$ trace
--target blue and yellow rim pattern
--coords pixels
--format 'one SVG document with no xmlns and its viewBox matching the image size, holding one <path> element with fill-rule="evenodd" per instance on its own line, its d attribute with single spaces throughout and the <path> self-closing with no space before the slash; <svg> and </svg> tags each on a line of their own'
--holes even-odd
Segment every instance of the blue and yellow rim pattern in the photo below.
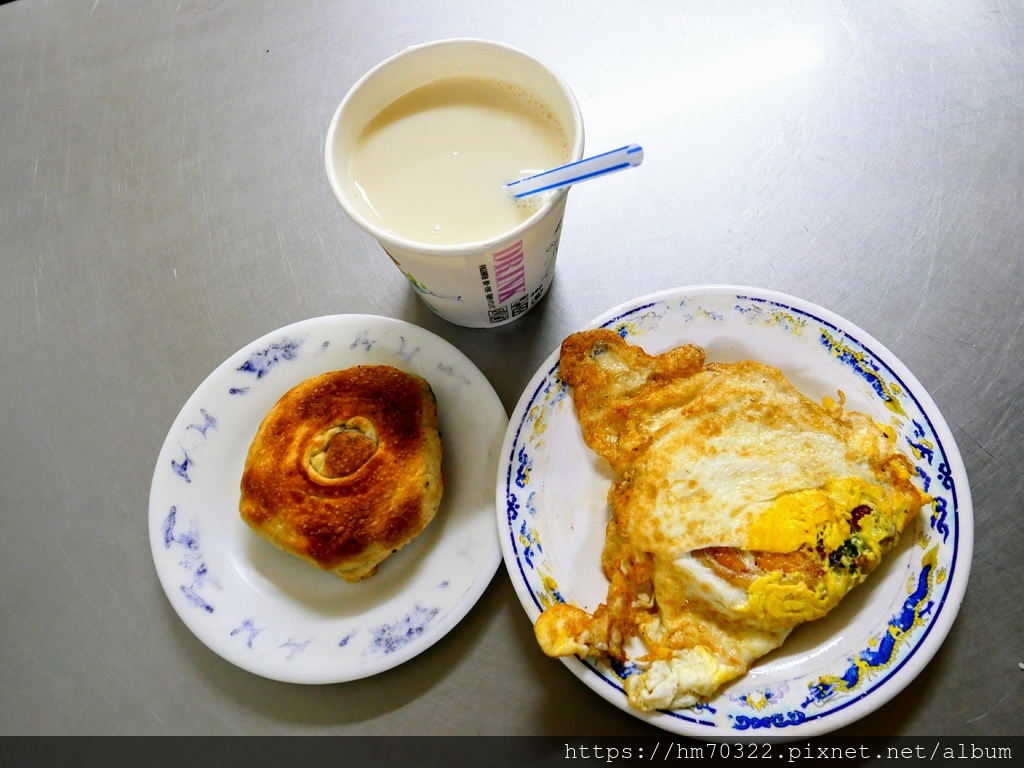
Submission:
<svg viewBox="0 0 1024 768">
<path fill-rule="evenodd" d="M 922 487 L 934 498 L 910 552 L 905 597 L 857 652 L 810 677 L 761 686 L 734 685 L 706 704 L 690 709 L 659 713 L 685 724 L 681 732 L 698 733 L 704 730 L 741 735 L 823 730 L 820 721 L 830 718 L 886 686 L 895 689 L 894 679 L 919 653 L 943 612 L 956 614 L 960 596 L 950 599 L 950 590 L 958 565 L 961 547 L 960 491 L 952 467 L 960 461 L 955 445 L 947 446 L 929 413 L 934 406 L 918 397 L 919 384 L 910 385 L 884 358 L 883 351 L 864 334 L 852 333 L 797 299 L 791 302 L 759 294 L 697 292 L 664 293 L 623 309 L 598 324 L 642 345 L 644 336 L 658 329 L 668 316 L 673 327 L 712 326 L 740 318 L 750 328 L 788 335 L 817 347 L 858 377 L 885 409 L 906 453 L 913 458 Z M 504 480 L 506 525 L 501 528 L 515 554 L 513 578 L 523 580 L 537 612 L 564 598 L 551 565 L 546 561 L 533 473 L 535 463 L 546 448 L 545 436 L 548 423 L 557 411 L 573 408 L 555 358 L 519 409 L 523 416 L 516 425 Z M 622 695 L 622 680 L 633 670 L 575 658 L 572 663 L 585 665 L 601 682 Z"/>
</svg>

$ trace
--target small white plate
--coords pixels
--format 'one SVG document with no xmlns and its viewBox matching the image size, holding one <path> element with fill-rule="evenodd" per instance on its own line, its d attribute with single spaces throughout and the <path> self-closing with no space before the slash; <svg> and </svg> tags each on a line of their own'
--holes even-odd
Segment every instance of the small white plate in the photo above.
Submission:
<svg viewBox="0 0 1024 768">
<path fill-rule="evenodd" d="M 366 677 L 397 666 L 433 645 L 469 612 L 493 576 L 501 559 L 495 524 L 492 481 L 507 420 L 502 403 L 484 376 L 463 353 L 429 331 L 397 320 L 369 315 L 341 315 L 310 319 L 278 330 L 246 346 L 219 366 L 192 395 L 173 424 L 160 453 L 151 486 L 149 524 L 152 553 L 162 586 L 179 616 L 202 642 L 232 664 L 267 678 L 296 683 L 333 683 Z M 361 364 L 385 364 L 425 377 L 436 394 L 443 445 L 444 494 L 438 514 L 419 537 L 382 563 L 376 576 L 352 585 L 277 549 L 254 534 L 239 516 L 240 480 L 248 448 L 264 416 L 288 389 L 315 375 Z"/>
<path fill-rule="evenodd" d="M 636 299 L 595 319 L 587 328 L 609 327 L 653 355 L 689 341 L 703 346 L 710 361 L 758 360 L 781 369 L 804 394 L 816 400 L 843 390 L 849 407 L 895 427 L 902 447 L 915 463 L 923 486 L 935 499 L 908 528 L 899 544 L 870 577 L 824 619 L 796 628 L 783 647 L 761 660 L 747 675 L 721 689 L 710 702 L 691 709 L 643 713 L 629 706 L 619 675 L 607 664 L 571 657 L 561 660 L 587 685 L 616 706 L 663 729 L 696 738 L 771 737 L 805 738 L 837 729 L 876 709 L 909 684 L 934 654 L 955 619 L 966 586 L 973 546 L 973 515 L 965 468 L 948 427 L 923 387 L 894 355 L 858 327 L 822 308 L 796 298 L 764 290 L 731 286 L 705 286 L 672 290 Z M 557 349 L 532 379 L 511 417 L 498 474 L 497 505 L 503 556 L 518 595 L 532 622 L 547 604 L 560 599 L 592 611 L 606 599 L 607 582 L 599 566 L 609 512 L 606 496 L 612 477 L 606 464 L 584 445 L 569 390 L 559 378 Z"/>
</svg>

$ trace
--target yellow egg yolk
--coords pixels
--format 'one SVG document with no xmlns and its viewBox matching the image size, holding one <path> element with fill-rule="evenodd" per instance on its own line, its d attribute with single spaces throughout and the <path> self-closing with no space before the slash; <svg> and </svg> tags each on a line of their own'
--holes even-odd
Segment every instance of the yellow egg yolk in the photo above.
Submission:
<svg viewBox="0 0 1024 768">
<path fill-rule="evenodd" d="M 815 554 L 822 567 L 822 576 L 813 582 L 772 571 L 758 578 L 748 587 L 748 599 L 741 613 L 765 627 L 782 627 L 822 617 L 853 587 L 862 582 L 881 559 L 884 538 L 893 537 L 907 512 L 885 489 L 859 478 L 851 477 L 827 482 L 822 488 L 805 490 L 779 497 L 757 518 L 748 531 L 747 547 L 751 550 L 782 553 L 800 550 Z"/>
</svg>

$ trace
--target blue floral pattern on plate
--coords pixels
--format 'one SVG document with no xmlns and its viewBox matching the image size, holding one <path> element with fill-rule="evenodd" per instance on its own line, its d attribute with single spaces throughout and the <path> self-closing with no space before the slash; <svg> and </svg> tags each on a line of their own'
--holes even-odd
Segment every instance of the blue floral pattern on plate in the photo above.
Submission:
<svg viewBox="0 0 1024 768">
<path fill-rule="evenodd" d="M 171 427 L 156 463 L 150 497 L 150 537 L 154 562 L 166 595 L 179 615 L 199 639 L 225 659 L 249 671 L 277 680 L 307 683 L 341 682 L 375 674 L 404 662 L 437 642 L 469 611 L 491 579 L 501 559 L 493 505 L 493 481 L 507 421 L 502 404 L 486 379 L 464 355 L 439 337 L 401 321 L 369 315 L 340 315 L 307 320 L 274 332 L 250 344 L 225 361 L 192 395 Z M 376 576 L 352 585 L 273 548 L 248 529 L 238 516 L 239 482 L 247 450 L 261 420 L 283 393 L 312 375 L 361 364 L 385 364 L 419 374 L 430 382 L 438 402 L 446 478 L 458 478 L 446 487 L 439 515 L 415 541 L 382 564 Z"/>
<path fill-rule="evenodd" d="M 710 360 L 728 362 L 751 357 L 781 368 L 806 395 L 819 400 L 843 390 L 848 406 L 893 426 L 905 451 L 915 462 L 921 486 L 934 497 L 878 571 L 826 618 L 795 631 L 784 647 L 762 661 L 743 678 L 723 688 L 714 699 L 694 709 L 647 713 L 632 710 L 623 692 L 623 679 L 634 671 L 632 665 L 611 665 L 573 657 L 562 661 L 591 688 L 617 706 L 664 729 L 695 737 L 784 734 L 804 738 L 839 728 L 875 708 L 908 684 L 933 654 L 951 626 L 964 592 L 973 547 L 973 515 L 965 470 L 950 430 L 924 389 L 894 355 L 859 328 L 822 308 L 790 296 L 749 288 L 708 286 L 673 290 L 641 298 L 610 311 L 587 327 L 607 327 L 653 354 L 690 341 L 704 346 Z M 557 350 L 531 381 L 512 416 L 504 445 L 497 498 L 503 554 L 518 595 L 531 620 L 552 602 L 570 600 L 592 610 L 604 600 L 607 584 L 598 567 L 608 513 L 605 495 L 612 476 L 583 444 L 574 410 L 559 377 Z M 832 642 L 838 627 L 844 627 L 842 642 Z"/>
</svg>

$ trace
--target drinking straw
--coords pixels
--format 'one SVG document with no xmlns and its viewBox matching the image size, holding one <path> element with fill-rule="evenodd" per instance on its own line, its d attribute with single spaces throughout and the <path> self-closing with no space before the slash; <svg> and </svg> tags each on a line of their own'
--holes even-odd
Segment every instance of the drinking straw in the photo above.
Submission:
<svg viewBox="0 0 1024 768">
<path fill-rule="evenodd" d="M 557 189 L 640 165 L 643 159 L 643 148 L 636 144 L 630 144 L 619 148 L 523 178 L 505 185 L 514 199 Z"/>
</svg>

